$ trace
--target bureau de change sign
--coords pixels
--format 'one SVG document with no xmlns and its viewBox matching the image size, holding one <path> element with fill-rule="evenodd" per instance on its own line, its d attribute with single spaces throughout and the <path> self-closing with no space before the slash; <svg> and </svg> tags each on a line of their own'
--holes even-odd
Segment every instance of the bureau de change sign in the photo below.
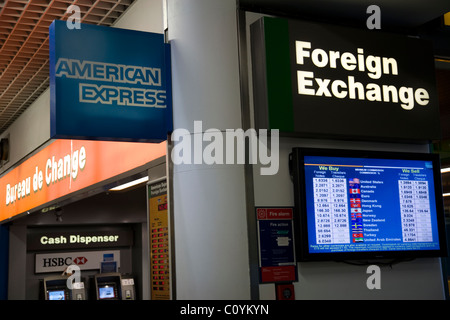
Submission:
<svg viewBox="0 0 450 320">
<path fill-rule="evenodd" d="M 54 21 L 49 30 L 50 62 L 51 114 L 51 138 L 58 138 L 158 142 L 166 140 L 168 134 L 172 129 L 170 55 L 170 46 L 164 42 L 164 35 L 95 25 L 81 24 L 81 29 L 68 29 L 65 21 Z"/>
<path fill-rule="evenodd" d="M 256 125 L 260 128 L 277 129 L 285 133 L 309 137 L 410 140 L 414 141 L 439 139 L 440 135 L 438 96 L 436 91 L 434 59 L 431 43 L 422 39 L 393 34 L 299 21 L 264 17 L 251 26 L 253 75 Z"/>
</svg>

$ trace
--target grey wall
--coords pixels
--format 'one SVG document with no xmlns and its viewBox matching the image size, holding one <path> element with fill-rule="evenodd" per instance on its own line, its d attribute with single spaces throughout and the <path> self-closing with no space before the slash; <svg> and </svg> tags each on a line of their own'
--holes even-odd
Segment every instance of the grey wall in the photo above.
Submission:
<svg viewBox="0 0 450 320">
<path fill-rule="evenodd" d="M 10 156 L 9 161 L 0 168 L 0 174 L 9 169 L 19 161 L 28 155 L 50 139 L 50 91 L 46 90 L 4 133 L 0 135 L 0 138 L 10 137 Z"/>
<path fill-rule="evenodd" d="M 248 257 L 244 170 L 243 165 L 197 165 L 181 164 L 173 167 L 173 212 L 175 228 L 176 282 L 176 291 L 177 299 L 250 299 L 250 287 Z M 188 129 L 191 133 L 188 138 L 195 136 L 193 132 L 194 121 L 199 120 L 203 121 L 203 130 L 214 128 L 223 132 L 228 129 L 241 127 L 238 49 L 236 18 L 236 0 L 168 0 L 168 35 L 171 42 L 172 64 L 174 129 Z"/>
</svg>

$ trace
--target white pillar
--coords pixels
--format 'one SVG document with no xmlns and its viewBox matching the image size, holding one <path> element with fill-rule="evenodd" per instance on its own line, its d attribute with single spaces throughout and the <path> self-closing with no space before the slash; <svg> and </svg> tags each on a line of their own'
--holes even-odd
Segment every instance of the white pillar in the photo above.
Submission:
<svg viewBox="0 0 450 320">
<path fill-rule="evenodd" d="M 242 165 L 182 165 L 174 166 L 173 190 L 176 273 L 176 299 L 250 299 L 250 282 L 244 176 L 244 169 Z M 189 130 L 193 141 L 194 121 L 202 120 L 203 131 L 214 128 L 220 130 L 242 128 L 241 122 L 236 5 L 236 0 L 167 0 L 168 35 L 172 48 L 172 66 L 174 129 L 183 128 Z"/>
</svg>

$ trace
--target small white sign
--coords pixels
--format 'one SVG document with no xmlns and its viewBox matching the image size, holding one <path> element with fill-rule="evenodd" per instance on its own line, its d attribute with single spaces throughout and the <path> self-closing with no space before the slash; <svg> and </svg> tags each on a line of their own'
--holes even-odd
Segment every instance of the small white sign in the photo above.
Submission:
<svg viewBox="0 0 450 320">
<path fill-rule="evenodd" d="M 129 286 L 134 285 L 134 279 L 132 278 L 128 278 L 130 279 L 122 279 L 122 283 L 121 281 L 122 286 Z"/>
</svg>

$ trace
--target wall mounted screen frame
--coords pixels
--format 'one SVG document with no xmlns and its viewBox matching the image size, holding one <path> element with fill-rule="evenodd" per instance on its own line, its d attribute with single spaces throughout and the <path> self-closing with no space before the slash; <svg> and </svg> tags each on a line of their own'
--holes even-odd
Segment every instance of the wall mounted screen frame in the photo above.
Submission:
<svg viewBox="0 0 450 320">
<path fill-rule="evenodd" d="M 447 257 L 447 250 L 439 155 L 422 153 L 384 152 L 353 150 L 294 148 L 290 156 L 290 163 L 294 186 L 295 210 L 294 223 L 297 241 L 296 248 L 299 261 L 329 261 L 434 257 Z M 408 228 L 407 224 L 402 222 L 402 211 L 401 207 L 403 183 L 419 178 L 427 182 L 429 205 L 427 212 L 431 220 L 431 242 L 425 242 L 414 239 L 404 242 L 402 230 Z M 344 183 L 325 187 L 342 187 L 343 207 L 343 220 L 339 220 L 343 237 L 340 244 L 335 246 L 336 240 L 323 244 L 317 236 L 320 232 L 329 232 L 328 228 L 321 231 L 320 221 L 316 212 L 319 196 L 314 193 L 314 178 L 324 178 L 329 184 L 333 181 Z M 353 224 L 355 216 L 353 213 L 362 213 L 357 217 L 365 220 L 358 220 L 359 224 Z M 427 170 L 422 171 L 418 168 L 426 164 Z M 355 234 L 360 242 L 353 243 Z M 363 209 L 357 205 L 358 202 L 364 205 Z M 358 201 L 357 195 L 365 197 Z M 362 209 L 353 208 L 353 203 Z M 406 170 L 420 170 L 412 173 Z"/>
</svg>

